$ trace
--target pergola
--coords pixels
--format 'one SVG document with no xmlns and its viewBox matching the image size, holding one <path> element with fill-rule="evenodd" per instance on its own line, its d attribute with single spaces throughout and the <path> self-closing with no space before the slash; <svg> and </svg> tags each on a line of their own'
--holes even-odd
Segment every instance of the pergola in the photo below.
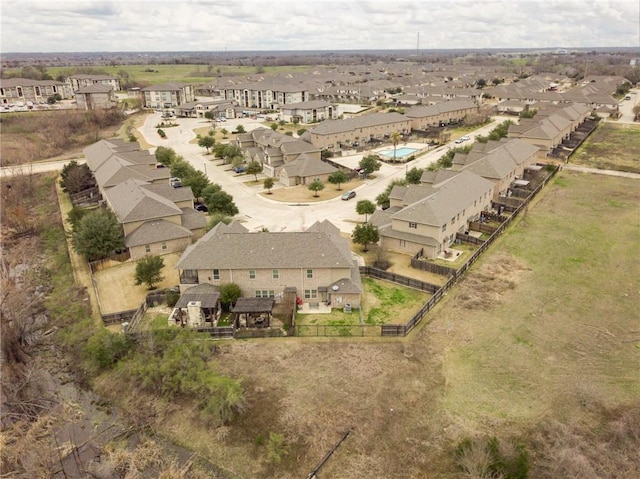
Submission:
<svg viewBox="0 0 640 479">
<path fill-rule="evenodd" d="M 241 327 L 241 321 L 244 320 L 244 326 L 248 328 L 266 328 L 270 327 L 270 321 L 275 300 L 271 298 L 239 298 L 231 310 L 234 315 L 234 323 L 236 328 Z"/>
</svg>

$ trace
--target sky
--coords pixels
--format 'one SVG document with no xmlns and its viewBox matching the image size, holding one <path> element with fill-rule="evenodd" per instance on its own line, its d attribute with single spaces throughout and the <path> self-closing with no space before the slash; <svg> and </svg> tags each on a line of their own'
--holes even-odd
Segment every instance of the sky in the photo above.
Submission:
<svg viewBox="0 0 640 479">
<path fill-rule="evenodd" d="M 196 51 L 341 50 L 419 50 L 439 49 L 636 47 L 640 48 L 640 0 L 340 0 L 72 0 L 0 0 L 0 52 Z"/>
</svg>

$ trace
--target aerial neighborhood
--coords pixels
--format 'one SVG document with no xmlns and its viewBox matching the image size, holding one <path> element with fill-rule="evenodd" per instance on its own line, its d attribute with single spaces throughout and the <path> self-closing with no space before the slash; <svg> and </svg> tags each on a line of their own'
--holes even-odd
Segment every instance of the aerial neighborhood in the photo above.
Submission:
<svg viewBox="0 0 640 479">
<path fill-rule="evenodd" d="M 242 174 L 250 164 L 257 165 L 255 180 L 273 179 L 270 189 L 315 188 L 315 192 L 338 177 L 342 183 L 359 180 L 360 189 L 347 191 L 342 199 L 362 198 L 379 206 L 361 226 L 376 230 L 370 240 L 383 253 L 406 255 L 407 262 L 448 260 L 461 241 L 477 245 L 486 242 L 487 222 L 506 220 L 547 177 L 549 172 L 587 137 L 599 120 L 618 116 L 619 100 L 614 96 L 626 79 L 614 76 L 591 76 L 577 82 L 568 76 L 540 73 L 516 77 L 497 67 L 446 66 L 400 61 L 368 65 L 318 66 L 307 72 L 276 73 L 217 79 L 209 83 L 168 82 L 122 90 L 119 76 L 76 74 L 58 80 L 0 79 L 0 107 L 9 112 L 66 106 L 80 110 L 114 109 L 123 99 L 171 127 L 171 122 L 196 121 L 211 126 L 210 135 L 230 122 L 243 128 L 217 142 L 237 149 L 242 161 L 231 171 Z M 134 262 L 151 255 L 177 254 L 178 291 L 184 295 L 174 310 L 178 324 L 213 329 L 220 317 L 219 287 L 230 282 L 238 285 L 242 299 L 261 298 L 256 311 L 246 301 L 243 322 L 238 315 L 233 325 L 256 326 L 254 314 L 268 314 L 270 328 L 273 310 L 291 316 L 296 309 L 322 305 L 326 308 L 360 308 L 362 296 L 363 259 L 350 252 L 348 235 L 355 239 L 356 221 L 333 223 L 325 218 L 301 227 L 283 226 L 280 232 L 246 228 L 241 213 L 229 224 L 206 225 L 210 218 L 199 197 L 139 142 L 137 138 L 104 138 L 82 150 L 96 185 L 88 199 L 111 211 L 122 229 L 124 242 L 118 258 Z M 412 182 L 388 180 L 386 194 L 379 198 L 380 189 L 367 195 L 366 178 L 377 170 L 365 171 L 361 163 L 368 158 L 393 170 L 395 175 L 416 168 L 419 175 Z M 491 122 L 504 124 L 501 134 L 486 138 L 476 133 Z M 213 180 L 211 160 L 192 164 Z M 160 137 L 144 138 L 145 142 L 161 146 L 167 133 L 158 127 Z M 196 314 L 193 302 L 209 304 Z M 462 125 L 469 134 L 451 135 Z M 442 163 L 435 154 L 449 155 L 448 162 Z M 268 201 L 268 196 L 251 193 L 259 201 Z M 293 125 L 294 131 L 282 132 L 285 124 Z M 474 132 L 480 141 L 470 141 Z"/>
<path fill-rule="evenodd" d="M 118 28 L 104 33 L 105 38 L 164 38 L 155 48 L 169 48 L 190 30 L 217 33 L 193 35 L 193 51 L 3 53 L 0 75 L 0 216 L 2 300 L 0 304 L 0 423 L 3 477 L 128 478 L 421 478 L 425 477 L 527 479 L 638 477 L 640 435 L 638 220 L 640 213 L 640 59 L 635 48 L 538 48 L 348 51 L 204 51 L 214 41 L 250 48 L 247 24 L 270 29 L 261 42 L 280 41 L 287 6 L 304 15 L 305 35 L 329 29 L 332 37 L 357 37 L 315 20 L 331 4 L 334 24 L 378 11 L 375 30 L 357 32 L 367 38 L 400 38 L 406 31 L 386 35 L 380 26 L 389 19 L 455 12 L 468 25 L 496 16 L 477 32 L 454 31 L 465 42 L 485 36 L 495 42 L 499 15 L 514 3 L 533 28 L 539 2 L 488 2 L 478 11 L 472 2 L 430 2 L 393 17 L 397 2 L 321 2 L 181 2 L 169 1 L 119 7 L 106 2 L 81 9 L 82 33 L 114 18 L 135 19 L 130 36 Z M 47 13 L 46 22 L 80 7 L 66 1 L 64 6 L 28 6 Z M 569 12 L 585 20 L 575 5 L 557 5 L 552 15 Z M 598 2 L 584 2 L 610 19 Z M 19 22 L 2 19 L 3 28 L 15 29 Z M 572 30 L 571 22 L 558 23 L 556 31 Z M 607 31 L 629 29 L 614 22 Z"/>
</svg>

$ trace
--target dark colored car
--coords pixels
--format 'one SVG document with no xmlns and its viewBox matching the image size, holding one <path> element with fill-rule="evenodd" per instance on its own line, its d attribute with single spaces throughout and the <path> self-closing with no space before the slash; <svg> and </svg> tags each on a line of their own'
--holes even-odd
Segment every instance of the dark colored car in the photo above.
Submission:
<svg viewBox="0 0 640 479">
<path fill-rule="evenodd" d="M 233 170 L 235 173 L 243 173 L 246 171 L 246 167 L 244 165 L 241 165 L 234 167 Z"/>
<path fill-rule="evenodd" d="M 204 204 L 198 203 L 194 205 L 194 209 L 201 212 L 208 212 L 208 209 L 206 205 Z"/>
</svg>

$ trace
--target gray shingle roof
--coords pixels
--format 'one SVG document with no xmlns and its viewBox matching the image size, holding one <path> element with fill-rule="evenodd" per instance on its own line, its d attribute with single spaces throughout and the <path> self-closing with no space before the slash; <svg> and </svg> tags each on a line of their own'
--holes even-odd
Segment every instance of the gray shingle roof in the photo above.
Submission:
<svg viewBox="0 0 640 479">
<path fill-rule="evenodd" d="M 202 308 L 215 309 L 218 305 L 220 294 L 216 286 L 208 283 L 203 283 L 198 285 L 190 287 L 183 292 L 175 306 L 177 308 L 186 308 L 191 301 L 199 301 Z"/>
<path fill-rule="evenodd" d="M 107 93 L 113 90 L 113 86 L 97 83 L 78 89 L 80 90 L 75 91 L 76 94 L 81 94 L 102 93 Z"/>
<path fill-rule="evenodd" d="M 187 238 L 194 235 L 189 229 L 166 220 L 158 220 L 156 221 L 147 221 L 125 238 L 125 246 L 130 247 L 138 246 L 183 238 Z"/>
<path fill-rule="evenodd" d="M 359 128 L 366 128 L 381 125 L 386 125 L 403 122 L 408 122 L 411 120 L 405 116 L 398 113 L 393 112 L 391 113 L 377 113 L 340 120 L 327 120 L 322 122 L 318 125 L 308 131 L 312 134 L 324 135 L 335 134 L 353 130 Z"/>
<path fill-rule="evenodd" d="M 461 212 L 476 200 L 487 194 L 493 194 L 493 183 L 469 171 L 463 170 L 454 177 L 439 186 L 428 196 L 409 205 L 393 215 L 391 219 L 394 219 L 440 227 Z M 408 191 L 413 187 L 409 186 Z"/>
<path fill-rule="evenodd" d="M 114 212 L 121 223 L 126 223 L 145 220 L 158 219 L 169 216 L 178 215 L 182 214 L 182 210 L 175 205 L 172 201 L 144 188 L 134 180 L 127 180 L 106 191 L 105 195 Z"/>
<path fill-rule="evenodd" d="M 295 176 L 305 178 L 318 175 L 329 174 L 337 171 L 337 168 L 321 160 L 311 158 L 305 154 L 302 154 L 294 160 L 283 167 L 288 177 L 293 177 Z"/>
<path fill-rule="evenodd" d="M 420 118 L 436 116 L 444 113 L 453 112 L 460 110 L 464 110 L 473 108 L 477 108 L 477 104 L 472 100 L 450 100 L 426 106 L 415 106 L 410 108 L 405 111 L 405 116 L 409 118 Z"/>
<path fill-rule="evenodd" d="M 214 228 L 204 236 L 194 245 L 186 250 L 176 265 L 176 269 L 228 269 L 311 268 L 350 268 L 353 263 L 352 255 L 344 256 L 344 250 L 335 246 L 335 238 L 324 232 L 307 231 L 303 232 L 261 232 L 257 233 L 235 232 L 235 228 L 224 225 L 226 227 Z"/>
</svg>

